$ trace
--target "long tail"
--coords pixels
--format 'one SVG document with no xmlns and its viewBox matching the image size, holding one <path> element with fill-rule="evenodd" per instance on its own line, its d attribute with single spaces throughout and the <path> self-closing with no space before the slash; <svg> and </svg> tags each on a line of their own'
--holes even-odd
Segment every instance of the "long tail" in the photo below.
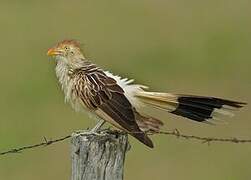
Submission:
<svg viewBox="0 0 251 180">
<path fill-rule="evenodd" d="M 143 103 L 162 110 L 167 111 L 173 114 L 188 118 L 189 119 L 200 122 L 205 122 L 211 119 L 215 119 L 218 115 L 228 115 L 232 116 L 234 110 L 243 107 L 246 103 L 229 100 L 219 98 L 202 96 L 186 95 L 179 94 L 163 93 L 153 92 L 140 91 L 136 95 Z"/>
</svg>

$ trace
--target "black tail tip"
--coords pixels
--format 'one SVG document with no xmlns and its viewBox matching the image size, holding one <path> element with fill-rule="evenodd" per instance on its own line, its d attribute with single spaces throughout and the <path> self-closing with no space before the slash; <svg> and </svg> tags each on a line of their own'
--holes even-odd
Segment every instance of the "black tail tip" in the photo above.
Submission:
<svg viewBox="0 0 251 180">
<path fill-rule="evenodd" d="M 178 107 L 171 113 L 181 116 L 186 117 L 192 120 L 200 122 L 206 121 L 213 118 L 212 116 L 214 111 L 217 109 L 221 109 L 223 108 L 228 109 L 227 107 L 231 108 L 229 110 L 233 109 L 237 109 L 242 107 L 246 105 L 247 103 L 229 100 L 219 98 L 211 97 L 183 95 L 182 95 L 178 97 Z"/>
</svg>

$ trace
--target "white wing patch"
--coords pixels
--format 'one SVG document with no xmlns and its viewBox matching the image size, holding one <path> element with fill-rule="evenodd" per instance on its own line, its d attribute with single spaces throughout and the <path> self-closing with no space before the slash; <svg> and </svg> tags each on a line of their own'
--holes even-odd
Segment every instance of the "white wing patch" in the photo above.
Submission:
<svg viewBox="0 0 251 180">
<path fill-rule="evenodd" d="M 108 71 L 103 72 L 109 77 L 114 78 L 112 79 L 116 80 L 117 84 L 123 89 L 130 84 L 134 82 L 134 79 L 122 78 L 120 76 L 116 75 L 114 75 Z"/>
<path fill-rule="evenodd" d="M 143 85 L 137 84 L 133 84 L 134 80 L 133 79 L 123 78 L 119 77 L 121 76 L 115 75 L 114 75 L 108 71 L 105 71 L 105 74 L 110 77 L 114 79 L 120 87 L 124 90 L 125 94 L 125 95 L 132 105 L 137 109 L 139 109 L 143 107 L 145 105 L 135 96 L 139 93 L 143 91 L 145 90 L 143 89 L 148 89 L 148 87 Z"/>
</svg>

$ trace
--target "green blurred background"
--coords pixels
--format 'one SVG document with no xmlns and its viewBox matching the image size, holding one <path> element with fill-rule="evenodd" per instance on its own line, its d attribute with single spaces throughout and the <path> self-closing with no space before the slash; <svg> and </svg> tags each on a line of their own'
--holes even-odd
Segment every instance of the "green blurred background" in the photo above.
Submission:
<svg viewBox="0 0 251 180">
<path fill-rule="evenodd" d="M 94 121 L 89 119 L 85 114 L 77 114 L 69 106 L 64 104 L 63 95 L 57 82 L 54 71 L 55 62 L 46 56 L 46 50 L 60 40 L 73 38 L 83 42 L 86 55 L 102 67 L 106 69 L 110 69 L 116 74 L 133 78 L 138 82 L 151 86 L 153 90 L 216 96 L 244 101 L 251 103 L 251 63 L 250 59 L 251 55 L 251 1 L 245 0 L 209 0 L 205 1 L 193 0 L 119 0 L 97 1 L 90 0 L 24 1 L 10 1 L 0 0 L 0 34 L 1 38 L 0 49 L 1 70 L 0 75 L 1 86 L 0 91 L 0 147 L 1 151 L 18 146 L 40 142 L 43 136 L 54 138 L 69 134 L 75 130 L 83 129 L 94 125 Z M 242 144 L 214 143 L 208 146 L 199 142 L 183 140 L 163 135 L 157 135 L 153 137 L 156 148 L 152 151 L 131 138 L 132 150 L 127 154 L 125 176 L 125 180 L 139 179 L 208 180 L 245 180 L 251 178 L 251 144 Z M 0 180 L 20 180 L 69 179 L 71 171 L 69 148 L 69 140 L 52 146 L 0 157 Z M 230 119 L 225 119 L 227 123 L 214 126 L 196 123 L 170 115 L 162 115 L 162 119 L 167 123 L 165 129 L 178 129 L 184 133 L 205 136 L 251 138 L 251 108 L 247 106 Z"/>
</svg>

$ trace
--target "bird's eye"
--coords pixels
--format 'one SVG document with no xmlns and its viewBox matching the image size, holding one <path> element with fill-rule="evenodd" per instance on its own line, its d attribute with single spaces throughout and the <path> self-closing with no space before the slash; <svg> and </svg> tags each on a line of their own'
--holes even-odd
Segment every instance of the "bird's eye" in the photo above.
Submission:
<svg viewBox="0 0 251 180">
<path fill-rule="evenodd" d="M 64 47 L 66 51 L 67 50 L 70 49 L 66 46 Z"/>
</svg>

